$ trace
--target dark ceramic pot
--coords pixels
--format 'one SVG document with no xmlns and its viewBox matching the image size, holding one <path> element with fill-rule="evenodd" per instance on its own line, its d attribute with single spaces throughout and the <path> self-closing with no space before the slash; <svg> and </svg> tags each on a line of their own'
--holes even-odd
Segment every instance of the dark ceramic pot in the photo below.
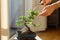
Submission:
<svg viewBox="0 0 60 40">
<path fill-rule="evenodd" d="M 20 40 L 36 40 L 35 37 L 36 37 L 36 33 L 32 32 L 23 34 L 22 35 L 20 31 L 17 31 L 18 35 L 17 39 Z"/>
</svg>

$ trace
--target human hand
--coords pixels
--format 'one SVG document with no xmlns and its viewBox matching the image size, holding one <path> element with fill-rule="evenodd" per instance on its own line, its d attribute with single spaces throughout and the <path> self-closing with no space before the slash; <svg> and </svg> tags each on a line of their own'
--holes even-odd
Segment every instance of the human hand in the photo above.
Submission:
<svg viewBox="0 0 60 40">
<path fill-rule="evenodd" d="M 52 14 L 52 13 L 55 9 L 53 5 L 47 5 L 46 8 L 45 6 L 43 10 L 41 14 L 40 12 L 38 16 L 48 16 Z"/>
<path fill-rule="evenodd" d="M 53 0 L 43 0 L 40 2 L 42 3 L 40 4 L 45 6 L 51 2 Z"/>
</svg>

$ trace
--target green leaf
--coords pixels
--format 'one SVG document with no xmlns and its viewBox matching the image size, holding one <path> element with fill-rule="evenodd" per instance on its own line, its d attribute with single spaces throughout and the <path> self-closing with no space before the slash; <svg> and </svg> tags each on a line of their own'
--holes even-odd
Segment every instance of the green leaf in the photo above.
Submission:
<svg viewBox="0 0 60 40">
<path fill-rule="evenodd" d="M 19 26 L 23 26 L 22 25 L 21 21 Z"/>
<path fill-rule="evenodd" d="M 25 20 L 26 18 L 26 16 L 20 16 L 19 19 L 21 20 Z"/>
<path fill-rule="evenodd" d="M 16 25 L 16 26 L 20 26 L 18 25 L 20 24 L 17 20 Z"/>
<path fill-rule="evenodd" d="M 38 14 L 38 12 L 36 11 L 34 11 L 34 15 L 37 16 Z"/>
<path fill-rule="evenodd" d="M 34 16 L 29 16 L 29 19 L 34 19 Z"/>
<path fill-rule="evenodd" d="M 42 25 L 40 24 L 36 24 L 35 23 L 36 27 L 40 27 Z"/>
<path fill-rule="evenodd" d="M 22 21 L 16 21 L 16 26 L 22 26 Z"/>
<path fill-rule="evenodd" d="M 37 24 L 33 24 L 34 27 L 40 27 L 42 25 L 38 23 Z"/>
<path fill-rule="evenodd" d="M 32 22 L 26 22 L 27 25 L 32 24 Z"/>
<path fill-rule="evenodd" d="M 30 13 L 34 10 L 31 9 L 29 9 L 28 12 Z"/>
</svg>

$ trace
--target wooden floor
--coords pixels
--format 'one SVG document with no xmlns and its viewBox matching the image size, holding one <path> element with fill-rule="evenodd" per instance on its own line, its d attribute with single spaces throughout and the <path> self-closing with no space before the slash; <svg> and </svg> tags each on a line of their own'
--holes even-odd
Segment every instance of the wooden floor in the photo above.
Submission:
<svg viewBox="0 0 60 40">
<path fill-rule="evenodd" d="M 42 32 L 38 32 L 37 35 L 43 40 L 60 40 L 60 28 L 56 28 L 58 29 L 47 29 L 46 31 Z"/>
</svg>

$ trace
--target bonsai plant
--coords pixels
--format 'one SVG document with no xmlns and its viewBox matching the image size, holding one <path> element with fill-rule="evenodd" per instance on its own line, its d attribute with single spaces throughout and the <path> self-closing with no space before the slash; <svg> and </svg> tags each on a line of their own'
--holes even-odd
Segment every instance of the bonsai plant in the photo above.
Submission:
<svg viewBox="0 0 60 40">
<path fill-rule="evenodd" d="M 19 26 L 25 25 L 25 26 L 28 30 L 26 32 L 22 33 L 22 31 L 18 31 L 18 40 L 20 40 L 22 37 L 22 40 L 23 40 L 24 36 L 26 40 L 27 40 L 27 38 L 33 38 L 35 40 L 34 38 L 36 35 L 37 34 L 32 31 L 31 30 L 29 26 L 27 26 L 31 24 L 35 27 L 37 27 L 41 25 L 39 24 L 35 24 L 33 23 L 34 19 L 34 17 L 38 15 L 38 12 L 32 9 L 31 9 L 27 12 L 29 12 L 28 16 L 20 16 L 16 22 L 16 25 Z M 31 40 L 32 39 L 30 39 L 30 40 Z"/>
</svg>

